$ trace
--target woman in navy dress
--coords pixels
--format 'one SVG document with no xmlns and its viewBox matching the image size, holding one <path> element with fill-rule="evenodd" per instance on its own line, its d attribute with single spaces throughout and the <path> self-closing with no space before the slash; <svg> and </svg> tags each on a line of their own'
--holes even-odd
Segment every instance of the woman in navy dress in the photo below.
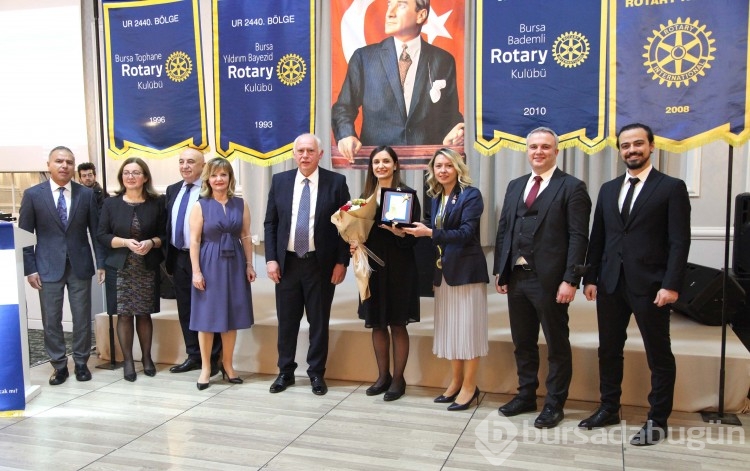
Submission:
<svg viewBox="0 0 750 471">
<path fill-rule="evenodd" d="M 373 270 L 369 282 L 371 297 L 361 302 L 358 311 L 359 317 L 365 321 L 365 327 L 372 329 L 372 341 L 379 373 L 376 382 L 365 391 L 370 396 L 384 393 L 384 401 L 392 401 L 398 399 L 405 393 L 406 383 L 403 376 L 409 353 L 409 338 L 406 325 L 420 320 L 420 312 L 417 265 L 414 253 L 415 237 L 406 235 L 402 228 L 376 223 L 370 231 L 365 246 L 385 262 L 384 268 L 370 261 Z M 380 198 L 381 188 L 399 188 L 410 191 L 401 181 L 397 154 L 389 146 L 379 146 L 372 151 L 363 196 L 365 200 L 374 194 L 378 200 L 376 215 L 380 214 Z M 413 213 L 418 218 L 421 213 L 419 202 L 415 197 Z M 393 351 L 393 376 L 390 372 L 391 346 Z"/>
<path fill-rule="evenodd" d="M 250 283 L 256 279 L 256 273 L 252 264 L 252 244 L 250 238 L 250 212 L 243 199 L 234 195 L 235 179 L 231 165 L 226 159 L 218 157 L 209 161 L 204 168 L 202 175 L 201 197 L 190 213 L 190 254 L 193 270 L 192 307 L 190 329 L 198 332 L 199 344 L 203 361 L 197 388 L 201 390 L 208 388 L 211 368 L 210 355 L 214 334 L 220 332 L 223 346 L 221 371 L 230 383 L 238 384 L 244 382 L 233 369 L 233 355 L 237 330 L 251 327 L 254 323 Z"/>
</svg>

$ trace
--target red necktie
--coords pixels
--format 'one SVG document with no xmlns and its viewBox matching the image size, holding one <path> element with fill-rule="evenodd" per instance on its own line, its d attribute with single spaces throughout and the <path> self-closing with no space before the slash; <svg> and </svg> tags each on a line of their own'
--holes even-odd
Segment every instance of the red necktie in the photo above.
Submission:
<svg viewBox="0 0 750 471">
<path fill-rule="evenodd" d="M 541 176 L 534 176 L 534 183 L 531 188 L 529 193 L 525 201 L 527 208 L 531 208 L 539 192 L 541 184 L 542 178 Z"/>
</svg>

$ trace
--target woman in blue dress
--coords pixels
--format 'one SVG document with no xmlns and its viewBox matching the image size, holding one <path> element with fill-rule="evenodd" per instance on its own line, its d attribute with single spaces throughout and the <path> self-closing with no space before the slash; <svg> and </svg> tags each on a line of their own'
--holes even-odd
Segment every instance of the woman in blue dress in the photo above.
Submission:
<svg viewBox="0 0 750 471">
<path fill-rule="evenodd" d="M 209 161 L 203 169 L 200 198 L 190 213 L 190 254 L 193 270 L 192 307 L 190 329 L 198 332 L 202 360 L 202 366 L 197 386 L 200 391 L 209 387 L 211 366 L 210 357 L 214 334 L 220 332 L 223 346 L 221 371 L 230 383 L 238 384 L 244 382 L 233 369 L 233 355 L 237 330 L 251 327 L 254 323 L 250 284 L 256 279 L 256 273 L 251 263 L 253 247 L 250 238 L 250 212 L 243 199 L 234 195 L 235 179 L 231 165 L 226 159 L 218 157 Z"/>
</svg>

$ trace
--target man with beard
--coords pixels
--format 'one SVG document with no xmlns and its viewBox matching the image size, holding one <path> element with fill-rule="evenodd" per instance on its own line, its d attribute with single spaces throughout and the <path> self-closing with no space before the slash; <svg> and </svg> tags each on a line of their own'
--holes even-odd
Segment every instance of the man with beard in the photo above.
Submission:
<svg viewBox="0 0 750 471">
<path fill-rule="evenodd" d="M 78 165 L 77 170 L 80 183 L 91 189 L 94 193 L 99 211 L 101 211 L 104 199 L 110 196 L 99 184 L 96 180 L 96 168 L 94 164 L 90 162 L 85 162 Z"/>
<path fill-rule="evenodd" d="M 653 168 L 649 158 L 654 149 L 653 131 L 646 125 L 635 123 L 624 126 L 618 134 L 617 144 L 620 155 L 627 167 L 627 173 L 601 186 L 594 216 L 587 258 L 589 270 L 584 277 L 584 294 L 588 300 L 596 300 L 599 331 L 599 361 L 601 405 L 590 417 L 580 422 L 579 427 L 589 429 L 618 424 L 623 370 L 623 350 L 627 335 L 626 331 L 632 312 L 641 333 L 651 374 L 651 391 L 648 397 L 650 406 L 646 424 L 630 441 L 635 446 L 653 445 L 663 439 L 667 430 L 667 421 L 672 409 L 676 370 L 670 342 L 670 304 L 676 302 L 684 279 L 690 243 L 690 201 L 684 181 L 666 175 Z"/>
</svg>

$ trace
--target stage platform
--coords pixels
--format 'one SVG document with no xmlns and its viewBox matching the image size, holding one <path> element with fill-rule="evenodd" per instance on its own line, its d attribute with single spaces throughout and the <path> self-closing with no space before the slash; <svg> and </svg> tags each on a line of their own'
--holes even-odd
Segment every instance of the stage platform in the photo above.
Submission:
<svg viewBox="0 0 750 471">
<path fill-rule="evenodd" d="M 674 312 L 671 326 L 672 346 L 677 362 L 677 376 L 674 410 L 690 412 L 718 408 L 721 341 L 721 328 L 702 325 Z M 371 344 L 370 332 L 356 316 L 358 296 L 352 273 L 349 269 L 346 280 L 336 290 L 332 311 L 327 378 L 356 381 L 375 381 L 377 370 Z M 253 300 L 256 324 L 250 329 L 239 331 L 235 356 L 235 368 L 245 372 L 277 374 L 276 354 L 277 330 L 273 282 L 263 276 L 253 284 Z M 597 402 L 599 398 L 597 349 L 598 343 L 595 303 L 586 301 L 580 290 L 570 309 L 570 336 L 573 352 L 573 376 L 568 399 Z M 488 285 L 489 331 L 489 355 L 481 360 L 478 382 L 481 391 L 510 394 L 516 393 L 517 379 L 508 316 L 506 297 L 495 292 L 492 285 Z M 450 379 L 449 361 L 437 359 L 432 353 L 433 331 L 433 298 L 421 298 L 421 322 L 409 325 L 410 341 L 410 356 L 405 375 L 408 385 L 446 387 Z M 731 330 L 727 328 L 725 400 L 725 412 L 736 412 L 745 407 L 750 383 L 750 353 Z M 622 404 L 648 407 L 647 396 L 650 387 L 650 377 L 642 342 L 635 321 L 631 319 L 625 353 L 625 373 Z M 152 354 L 156 363 L 177 364 L 186 358 L 174 300 L 162 300 L 162 311 L 154 316 L 154 342 Z M 96 318 L 95 336 L 98 353 L 102 360 L 110 360 L 107 314 L 98 314 Z M 298 376 L 306 376 L 307 325 L 304 319 L 297 350 Z M 544 394 L 545 361 L 542 362 L 540 396 Z M 546 358 L 546 346 L 540 333 L 540 356 Z M 140 357 L 136 341 L 136 358 Z"/>
</svg>

